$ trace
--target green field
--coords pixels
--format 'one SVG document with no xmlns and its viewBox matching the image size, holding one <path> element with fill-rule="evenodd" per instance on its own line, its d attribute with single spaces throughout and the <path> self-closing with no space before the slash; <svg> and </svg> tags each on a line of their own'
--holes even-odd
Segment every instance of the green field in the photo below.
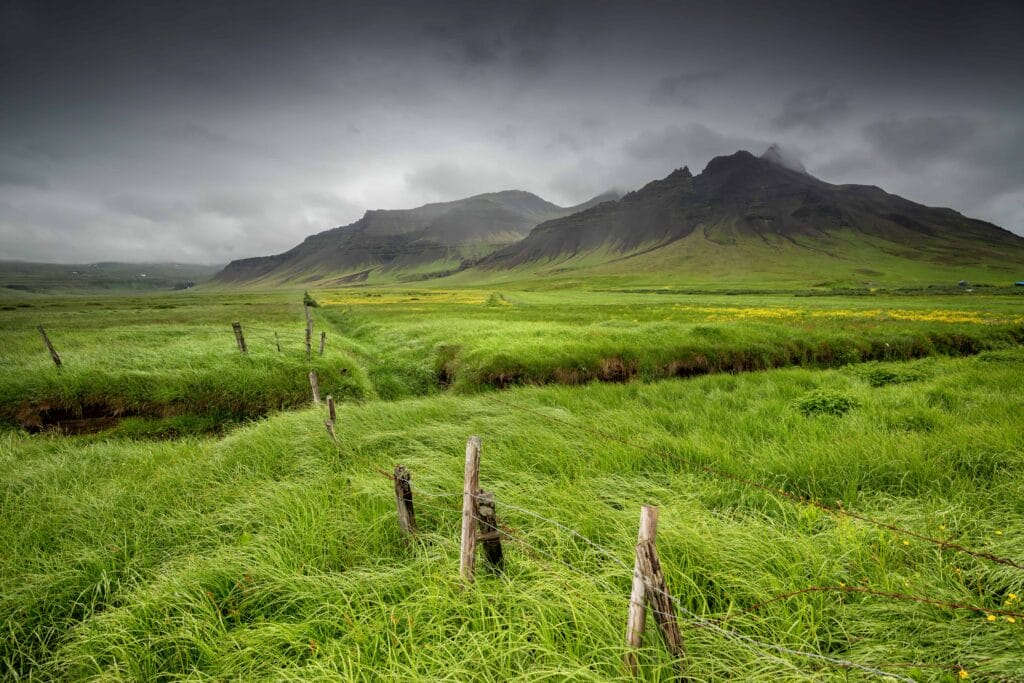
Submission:
<svg viewBox="0 0 1024 683">
<path fill-rule="evenodd" d="M 20 295 L 0 303 L 0 669 L 9 680 L 629 680 L 621 661 L 640 505 L 659 506 L 658 553 L 679 616 L 691 680 L 1024 680 L 1024 555 L 1024 298 L 1011 289 L 743 293 L 615 290 L 596 280 L 589 287 L 467 289 L 400 286 L 313 291 L 315 330 L 328 334 L 324 355 L 304 356 L 302 292 L 191 291 L 130 297 Z M 483 437 L 481 485 L 495 493 L 507 565 L 499 577 L 480 559 L 478 580 L 467 589 L 458 576 L 463 453 L 470 434 Z M 401 462 L 411 470 L 419 537 L 407 545 L 396 526 L 393 484 L 382 475 Z M 650 617 L 639 661 L 641 680 L 670 680 L 675 670 Z M 323 427 L 327 409 L 310 405 L 308 371 L 337 399 L 336 443 Z M 54 368 L 35 326 L 43 324 L 65 364 Z M 235 320 L 245 328 L 250 353 L 239 354 L 231 328 Z M 88 433 L 67 436 L 57 423 L 78 418 Z"/>
</svg>

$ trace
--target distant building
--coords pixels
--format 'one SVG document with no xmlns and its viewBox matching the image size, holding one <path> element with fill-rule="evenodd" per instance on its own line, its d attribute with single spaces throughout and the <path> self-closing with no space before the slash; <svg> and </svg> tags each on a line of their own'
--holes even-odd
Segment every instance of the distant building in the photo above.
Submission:
<svg viewBox="0 0 1024 683">
<path fill-rule="evenodd" d="M 1024 287 L 1024 281 L 1019 281 L 1015 283 L 1015 285 L 1020 287 Z"/>
</svg>

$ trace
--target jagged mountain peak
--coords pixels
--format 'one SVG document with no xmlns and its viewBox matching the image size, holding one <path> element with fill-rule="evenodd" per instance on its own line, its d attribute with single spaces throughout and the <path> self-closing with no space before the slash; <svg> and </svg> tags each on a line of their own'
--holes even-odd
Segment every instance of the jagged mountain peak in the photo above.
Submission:
<svg viewBox="0 0 1024 683">
<path fill-rule="evenodd" d="M 772 143 L 761 156 L 761 159 L 801 173 L 807 173 L 806 167 L 803 164 L 791 151 L 784 149 L 776 143 Z"/>
</svg>

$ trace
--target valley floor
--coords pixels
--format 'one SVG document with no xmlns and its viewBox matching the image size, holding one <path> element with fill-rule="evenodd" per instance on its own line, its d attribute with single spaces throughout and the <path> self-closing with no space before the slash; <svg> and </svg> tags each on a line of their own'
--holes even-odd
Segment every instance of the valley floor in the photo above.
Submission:
<svg viewBox="0 0 1024 683">
<path fill-rule="evenodd" d="M 680 619 L 691 680 L 1017 680 L 1024 677 L 1024 557 L 1024 476 L 1024 351 L 1018 346 L 1022 312 L 1016 298 L 795 299 L 624 293 L 353 291 L 317 293 L 316 325 L 328 333 L 323 373 L 343 362 L 358 389 L 338 404 L 335 443 L 324 430 L 325 407 L 292 409 L 212 435 L 200 428 L 177 437 L 142 427 L 79 437 L 0 431 L 0 668 L 13 680 L 626 680 L 624 634 L 640 505 L 659 506 L 658 553 Z M 182 368 L 216 377 L 220 367 L 233 395 L 273 398 L 308 407 L 301 339 L 277 356 L 272 331 L 302 328 L 302 308 L 276 294 L 231 299 L 176 299 L 193 310 L 155 308 L 158 299 L 142 299 L 144 322 L 111 304 L 107 320 L 112 334 L 146 337 L 208 327 L 218 333 L 158 361 L 142 354 L 116 368 L 117 346 L 94 340 L 97 321 L 68 326 L 75 303 L 18 314 L 48 324 L 65 346 L 69 375 L 84 349 L 106 369 L 76 380 L 79 391 L 118 386 L 118 372 L 147 372 L 135 398 L 156 403 L 154 384 L 179 397 Z M 458 577 L 463 456 L 470 435 L 483 437 L 481 485 L 495 494 L 507 561 L 503 575 L 492 574 L 481 556 L 476 584 L 467 590 Z M 25 385 L 25 356 L 39 341 L 8 316 L 5 401 L 40 401 L 50 389 Z M 410 469 L 419 537 L 407 544 L 397 527 L 391 470 L 398 463 Z M 650 619 L 639 662 L 642 680 L 669 680 L 675 672 Z M 658 379 L 683 352 L 707 357 L 706 376 Z M 228 325 L 236 319 L 268 331 L 241 361 Z M 614 356 L 636 372 L 613 382 L 584 383 L 594 364 Z M 580 375 L 557 382 L 570 361 Z M 246 303 L 263 307 L 260 316 L 246 316 Z M 892 355 L 869 363 L 872 348 Z M 494 383 L 495 367 L 514 379 Z"/>
</svg>

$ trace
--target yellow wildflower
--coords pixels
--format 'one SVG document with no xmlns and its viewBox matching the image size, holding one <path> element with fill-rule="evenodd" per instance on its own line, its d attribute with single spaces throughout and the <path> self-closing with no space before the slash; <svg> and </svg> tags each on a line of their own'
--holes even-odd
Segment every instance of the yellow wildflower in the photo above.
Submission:
<svg viewBox="0 0 1024 683">
<path fill-rule="evenodd" d="M 1017 600 L 1017 594 L 1013 593 L 1009 593 L 1008 597 L 1009 597 L 1010 600 Z"/>
<path fill-rule="evenodd" d="M 965 669 L 959 669 L 958 671 L 958 675 L 960 679 L 965 679 L 969 678 L 969 674 L 967 670 Z"/>
<path fill-rule="evenodd" d="M 910 544 L 908 540 L 904 540 L 903 543 L 904 546 L 909 546 Z"/>
<path fill-rule="evenodd" d="M 990 613 L 987 617 L 987 620 L 991 622 L 997 621 L 996 620 L 996 616 L 991 614 Z"/>
<path fill-rule="evenodd" d="M 1006 619 L 1007 622 L 1012 624 L 1016 622 L 1015 618 L 1011 616 L 1007 616 Z"/>
</svg>

